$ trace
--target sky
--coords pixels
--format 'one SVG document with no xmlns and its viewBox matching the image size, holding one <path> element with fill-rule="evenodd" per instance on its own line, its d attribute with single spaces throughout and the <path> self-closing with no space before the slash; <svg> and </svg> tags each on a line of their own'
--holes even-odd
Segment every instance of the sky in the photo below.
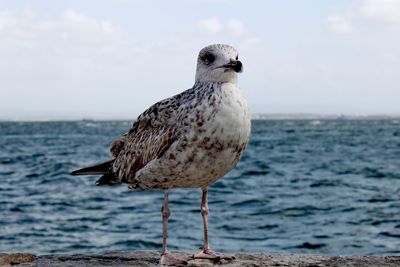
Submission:
<svg viewBox="0 0 400 267">
<path fill-rule="evenodd" d="M 204 46 L 215 43 L 225 43 L 236 47 L 245 70 L 239 77 L 239 83 L 254 113 L 280 114 L 301 113 L 326 114 L 400 114 L 400 0 L 270 0 L 260 1 L 210 0 L 171 0 L 167 1 L 137 0 L 31 0 L 0 0 L 0 120 L 127 119 L 133 119 L 153 103 L 192 87 L 194 82 L 197 54 Z"/>
</svg>

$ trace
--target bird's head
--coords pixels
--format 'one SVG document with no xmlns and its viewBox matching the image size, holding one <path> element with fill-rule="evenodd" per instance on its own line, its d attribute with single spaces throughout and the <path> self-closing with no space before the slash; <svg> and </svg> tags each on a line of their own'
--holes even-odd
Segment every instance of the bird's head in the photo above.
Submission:
<svg viewBox="0 0 400 267">
<path fill-rule="evenodd" d="M 235 83 L 237 80 L 237 73 L 242 72 L 243 68 L 242 64 L 239 60 L 238 56 L 238 52 L 232 46 L 221 44 L 214 44 L 206 47 L 201 50 L 198 57 L 196 75 L 196 82 L 231 82 Z"/>
</svg>

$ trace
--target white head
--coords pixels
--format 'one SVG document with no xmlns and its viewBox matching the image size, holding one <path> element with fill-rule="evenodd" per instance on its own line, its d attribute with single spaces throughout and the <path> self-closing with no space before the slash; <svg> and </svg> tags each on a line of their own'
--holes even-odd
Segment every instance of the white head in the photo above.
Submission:
<svg viewBox="0 0 400 267">
<path fill-rule="evenodd" d="M 196 75 L 196 82 L 230 82 L 235 83 L 237 80 L 237 73 L 242 72 L 243 68 L 242 63 L 238 59 L 238 53 L 235 48 L 228 45 L 220 44 L 214 44 L 206 47 L 201 50 L 198 57 Z"/>
</svg>

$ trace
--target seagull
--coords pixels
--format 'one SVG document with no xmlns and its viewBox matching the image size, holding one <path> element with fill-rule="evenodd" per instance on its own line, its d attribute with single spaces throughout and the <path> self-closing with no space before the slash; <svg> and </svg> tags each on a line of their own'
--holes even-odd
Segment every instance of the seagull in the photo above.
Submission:
<svg viewBox="0 0 400 267">
<path fill-rule="evenodd" d="M 246 147 L 249 140 L 251 129 L 250 113 L 247 102 L 237 84 L 237 74 L 243 71 L 243 65 L 239 60 L 237 50 L 230 45 L 220 44 L 214 44 L 204 48 L 199 52 L 194 86 L 186 91 L 156 103 L 143 112 L 134 122 L 130 130 L 112 143 L 110 149 L 112 159 L 100 164 L 73 171 L 71 175 L 102 175 L 95 183 L 100 186 L 126 183 L 130 189 L 145 190 L 164 190 L 164 200 L 162 208 L 163 228 L 162 254 L 160 260 L 161 265 L 179 265 L 184 264 L 193 259 L 207 259 L 216 262 L 223 260 L 233 260 L 235 256 L 215 252 L 210 248 L 208 240 L 208 187 L 227 173 L 237 164 Z M 167 233 L 168 219 L 171 213 L 168 204 L 168 197 L 170 190 L 175 188 L 201 188 L 202 192 L 201 205 L 201 212 L 204 229 L 204 242 L 200 252 L 189 257 L 184 257 L 173 254 L 167 250 Z"/>
</svg>

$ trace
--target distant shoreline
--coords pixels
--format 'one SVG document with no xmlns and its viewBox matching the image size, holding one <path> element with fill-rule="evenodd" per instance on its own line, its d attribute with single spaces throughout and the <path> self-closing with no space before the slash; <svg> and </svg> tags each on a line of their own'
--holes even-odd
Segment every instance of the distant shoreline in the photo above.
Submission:
<svg viewBox="0 0 400 267">
<path fill-rule="evenodd" d="M 252 117 L 253 120 L 354 120 L 375 119 L 400 119 L 400 114 L 367 114 L 369 115 L 361 114 L 307 114 L 254 114 Z"/>
<path fill-rule="evenodd" d="M 400 114 L 319 114 L 297 113 L 289 113 L 257 114 L 257 113 L 252 115 L 252 120 L 380 120 L 391 119 L 393 120 L 400 119 Z M 127 121 L 132 122 L 136 117 L 135 115 L 131 118 L 98 118 L 94 119 L 90 118 L 8 118 L 0 119 L 0 122 L 71 122 L 82 121 L 91 122 L 114 121 Z"/>
</svg>

